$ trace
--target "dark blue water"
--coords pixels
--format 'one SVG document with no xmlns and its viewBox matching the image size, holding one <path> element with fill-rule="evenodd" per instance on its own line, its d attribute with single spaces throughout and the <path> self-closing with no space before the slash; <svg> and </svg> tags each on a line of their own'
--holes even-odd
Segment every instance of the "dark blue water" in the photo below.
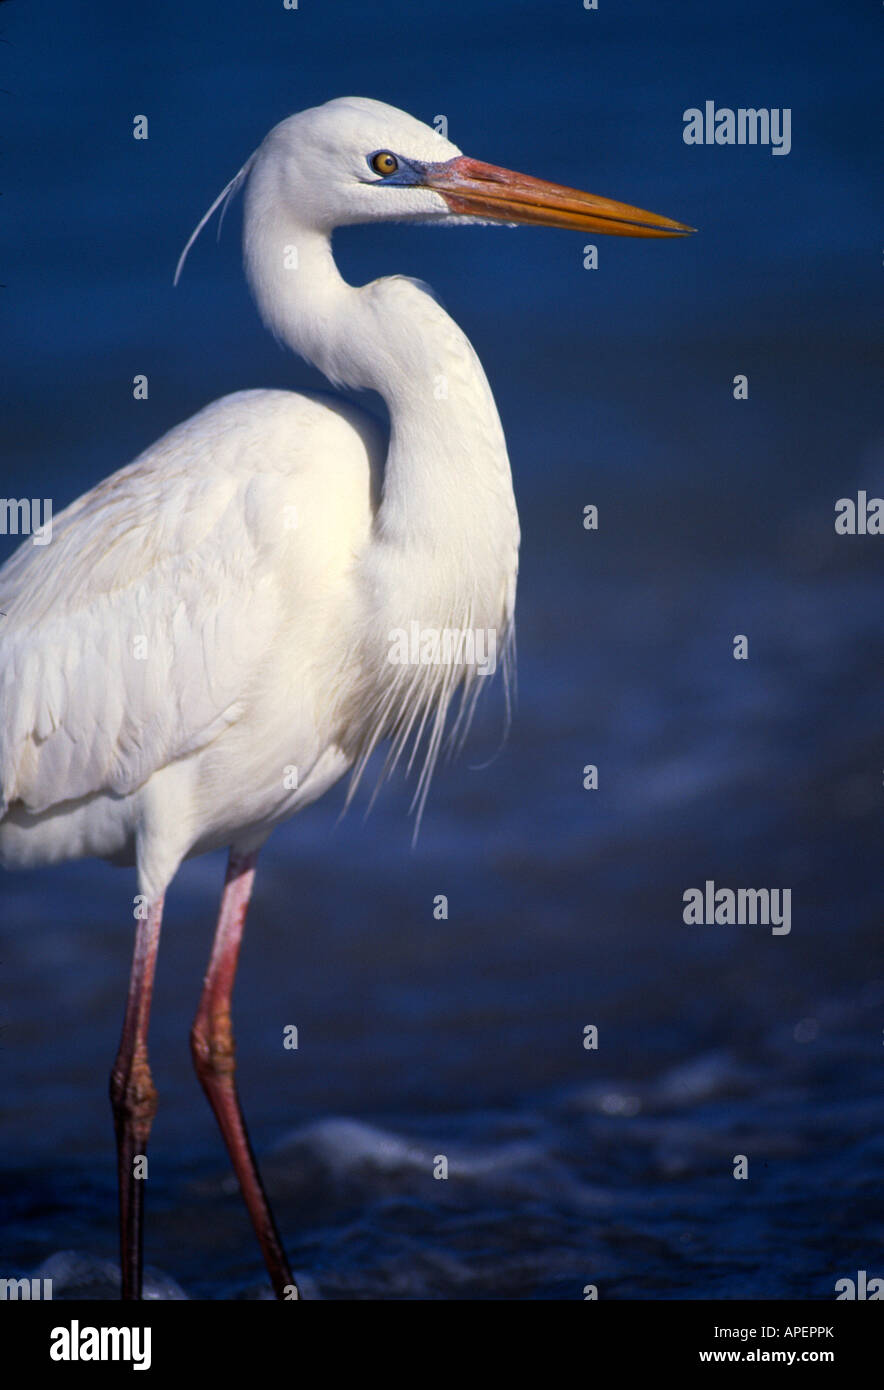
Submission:
<svg viewBox="0 0 884 1390">
<path fill-rule="evenodd" d="M 243 1098 L 288 1249 L 310 1297 L 579 1298 L 589 1282 L 605 1297 L 832 1298 L 836 1278 L 882 1272 L 881 1086 L 884 968 L 880 947 L 884 538 L 835 536 L 834 501 L 862 489 L 884 496 L 884 436 L 877 404 L 880 297 L 880 15 L 860 4 L 614 5 L 483 3 L 303 4 L 298 11 L 217 4 L 2 8 L 4 370 L 0 492 L 53 497 L 56 510 L 209 399 L 246 386 L 320 384 L 263 333 L 242 282 L 234 214 L 221 241 L 201 240 L 176 291 L 170 273 L 193 223 L 271 125 L 290 112 L 346 92 L 380 97 L 430 122 L 440 112 L 467 153 L 649 207 L 700 227 L 685 244 L 599 240 L 600 269 L 583 270 L 583 237 L 549 230 L 350 228 L 337 241 L 340 264 L 354 282 L 395 270 L 427 278 L 473 339 L 494 387 L 508 435 L 523 523 L 518 706 L 511 735 L 498 755 L 500 711 L 490 704 L 465 758 L 437 776 L 418 848 L 409 850 L 408 788 L 390 787 L 365 822 L 335 795 L 274 835 L 263 855 L 235 999 Z M 87 862 L 0 881 L 0 1065 L 2 1084 L 0 1275 L 49 1268 L 61 1293 L 112 1293 L 115 1226 L 113 1146 L 105 1079 L 117 1040 L 130 948 L 132 878 L 125 872 Z M 263 1271 L 188 1057 L 187 1032 L 208 950 L 224 861 L 214 856 L 185 866 L 169 896 L 152 1023 L 152 1058 L 162 1103 L 151 1142 L 146 1251 L 158 1296 L 260 1297 Z M 705 102 L 792 109 L 792 152 L 684 145 L 681 112 Z M 683 924 L 682 893 L 704 883 L 792 889 L 792 930 Z M 132 141 L 132 116 L 149 115 L 150 140 Z M 149 375 L 150 400 L 132 401 L 131 379 Z M 583 531 L 583 506 L 600 507 L 600 531 Z M 749 661 L 731 657 L 736 633 L 749 635 Z M 599 790 L 582 789 L 585 764 L 599 765 Z M 749 401 L 731 396 L 736 373 L 749 375 Z M 282 1048 L 284 1026 L 299 1026 L 299 1051 Z M 449 921 L 433 919 L 436 894 L 449 896 Z M 599 1027 L 598 1050 L 583 1049 L 585 1025 Z M 748 1158 L 748 1180 L 733 1180 L 735 1155 Z"/>
</svg>

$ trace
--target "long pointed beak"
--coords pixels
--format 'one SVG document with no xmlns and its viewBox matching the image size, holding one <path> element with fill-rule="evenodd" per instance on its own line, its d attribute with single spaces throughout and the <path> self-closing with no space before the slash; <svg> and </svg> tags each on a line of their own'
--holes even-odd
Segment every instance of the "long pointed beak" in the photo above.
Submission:
<svg viewBox="0 0 884 1390">
<path fill-rule="evenodd" d="M 453 213 L 492 220 L 566 228 L 632 237 L 669 237 L 690 234 L 694 228 L 662 216 L 625 204 L 483 163 L 465 156 L 459 156 L 451 160 L 426 166 L 425 184 L 443 197 Z"/>
</svg>

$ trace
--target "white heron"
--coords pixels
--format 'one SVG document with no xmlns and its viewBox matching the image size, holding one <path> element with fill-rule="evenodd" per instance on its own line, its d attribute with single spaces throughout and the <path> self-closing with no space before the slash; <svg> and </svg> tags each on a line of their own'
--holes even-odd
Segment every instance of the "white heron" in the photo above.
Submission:
<svg viewBox="0 0 884 1390">
<path fill-rule="evenodd" d="M 244 266 L 261 315 L 275 334 L 337 386 L 375 390 L 387 405 L 390 431 L 343 399 L 277 390 L 247 390 L 213 401 L 56 517 L 50 545 L 22 544 L 0 572 L 0 863 L 27 868 L 90 854 L 138 868 L 135 945 L 122 1037 L 110 1080 L 118 1158 L 123 1298 L 140 1298 L 142 1275 L 142 1183 L 134 1177 L 134 1159 L 144 1153 L 157 1104 L 146 1042 L 164 893 L 184 858 L 225 846 L 229 861 L 214 943 L 191 1036 L 193 1061 L 224 1136 L 278 1298 L 298 1295 L 253 1157 L 235 1087 L 231 994 L 258 851 L 274 826 L 308 805 L 352 769 L 351 791 L 379 742 L 387 741 L 389 769 L 403 756 L 417 766 L 416 809 L 420 815 L 453 698 L 460 692 L 452 733 L 464 733 L 484 671 L 471 636 L 490 633 L 505 666 L 513 630 L 519 529 L 504 436 L 489 385 L 470 342 L 423 285 L 396 275 L 357 288 L 343 281 L 332 256 L 331 234 L 340 225 L 381 221 L 527 223 L 643 237 L 678 236 L 692 229 L 665 217 L 468 159 L 436 130 L 379 101 L 345 97 L 290 117 L 273 128 L 198 225 L 181 258 L 215 209 L 245 183 Z M 417 632 L 419 640 L 394 647 L 394 635 Z"/>
</svg>

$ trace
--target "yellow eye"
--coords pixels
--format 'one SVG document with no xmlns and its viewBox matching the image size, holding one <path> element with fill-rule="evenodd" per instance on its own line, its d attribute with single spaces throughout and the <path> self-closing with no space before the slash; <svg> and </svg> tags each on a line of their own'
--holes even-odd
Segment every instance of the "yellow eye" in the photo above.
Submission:
<svg viewBox="0 0 884 1390">
<path fill-rule="evenodd" d="M 384 176 L 388 176 L 396 172 L 399 166 L 398 160 L 393 154 L 388 151 L 380 151 L 371 158 L 371 167 L 378 173 Z"/>
</svg>

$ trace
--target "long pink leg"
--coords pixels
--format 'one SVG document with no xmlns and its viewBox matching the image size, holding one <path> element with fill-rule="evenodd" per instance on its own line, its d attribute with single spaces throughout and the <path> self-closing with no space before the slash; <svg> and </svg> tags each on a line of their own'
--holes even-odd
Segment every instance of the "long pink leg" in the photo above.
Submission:
<svg viewBox="0 0 884 1390">
<path fill-rule="evenodd" d="M 235 1082 L 235 1050 L 231 1019 L 231 1000 L 244 924 L 254 880 L 257 853 L 239 854 L 231 850 L 215 937 L 200 1002 L 191 1032 L 191 1048 L 195 1069 L 216 1117 L 250 1215 L 277 1298 L 291 1297 L 295 1284 L 262 1183 L 241 1110 Z"/>
<path fill-rule="evenodd" d="M 135 1156 L 144 1155 L 157 1105 L 157 1096 L 148 1061 L 147 1040 L 153 983 L 162 916 L 163 896 L 149 906 L 147 918 L 138 922 L 121 1042 L 110 1077 L 110 1091 L 117 1145 L 121 1259 L 121 1293 L 124 1300 L 139 1300 L 142 1292 L 143 1179 L 135 1178 Z"/>
</svg>

